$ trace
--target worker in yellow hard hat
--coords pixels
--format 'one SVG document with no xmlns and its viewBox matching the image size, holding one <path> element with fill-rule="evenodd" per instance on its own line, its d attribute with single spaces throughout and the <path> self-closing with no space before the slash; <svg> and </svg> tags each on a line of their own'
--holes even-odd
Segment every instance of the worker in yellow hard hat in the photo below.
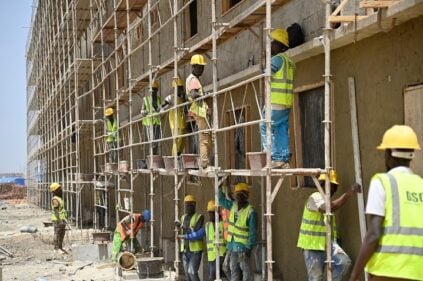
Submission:
<svg viewBox="0 0 423 281">
<path fill-rule="evenodd" d="M 289 168 L 290 155 L 289 134 L 289 121 L 290 113 L 293 103 L 293 84 L 295 73 L 295 64 L 286 53 L 289 48 L 289 43 L 288 34 L 286 30 L 279 28 L 272 31 L 270 36 L 272 40 L 271 45 L 271 91 L 270 95 L 271 107 L 271 152 L 272 168 Z M 260 128 L 262 147 L 263 151 L 267 151 L 267 135 L 266 122 L 261 122 Z M 263 116 L 265 116 L 265 110 L 263 107 Z"/>
<path fill-rule="evenodd" d="M 66 225 L 67 215 L 66 211 L 64 207 L 62 187 L 58 182 L 53 182 L 50 186 L 50 191 L 52 192 L 53 196 L 51 200 L 51 207 L 52 211 L 51 218 L 54 228 L 54 249 L 55 253 L 66 254 L 68 253 L 63 248 L 63 243 L 65 232 Z"/>
<path fill-rule="evenodd" d="M 161 98 L 159 94 L 158 95 L 160 85 L 159 85 L 158 81 L 154 80 L 153 79 L 150 89 L 151 94 L 144 96 L 141 111 L 142 118 L 141 120 L 142 124 L 145 129 L 145 131 L 148 141 L 158 140 L 161 136 L 161 118 L 159 114 L 160 112 Z M 153 155 L 158 155 L 159 142 L 152 142 L 151 145 L 152 145 Z"/>
<path fill-rule="evenodd" d="M 169 112 L 169 123 L 171 131 L 173 137 L 182 135 L 185 133 L 186 123 L 186 117 L 185 119 L 186 111 L 186 106 L 178 106 L 186 102 L 186 97 L 184 87 L 184 83 L 182 79 L 178 77 L 178 78 L 172 81 L 172 86 L 174 90 L 176 87 L 177 94 L 176 103 L 174 102 L 175 98 L 174 92 L 173 92 L 165 98 L 163 103 L 161 106 L 162 110 L 165 110 L 171 107 L 176 107 L 176 109 L 171 109 Z M 184 149 L 185 142 L 183 137 L 177 137 L 173 143 L 172 150 L 172 156 L 181 155 Z M 176 114 L 176 120 L 174 119 Z M 175 120 L 176 122 L 176 128 L 175 125 Z"/>
<path fill-rule="evenodd" d="M 385 152 L 385 159 L 386 173 L 376 173 L 370 183 L 366 211 L 368 219 L 368 229 L 362 244 L 357 260 L 350 277 L 349 281 L 359 281 L 364 268 L 370 276 L 370 280 L 380 281 L 411 280 L 423 280 L 423 264 L 422 239 L 423 221 L 422 217 L 423 211 L 423 179 L 410 169 L 410 164 L 415 156 L 415 151 L 421 149 L 416 133 L 411 127 L 404 125 L 395 125 L 384 133 L 381 144 L 376 148 Z"/>
<path fill-rule="evenodd" d="M 247 183 L 241 182 L 235 185 L 234 192 L 235 201 L 232 200 L 225 195 L 221 188 L 219 188 L 219 203 L 224 208 L 230 210 L 228 236 L 226 240 L 227 244 L 227 254 L 226 262 L 229 263 L 229 273 L 227 267 L 223 267 L 226 277 L 230 276 L 230 280 L 252 280 L 251 255 L 253 249 L 257 243 L 257 236 L 258 218 L 256 212 L 249 202 L 250 189 Z"/>
<path fill-rule="evenodd" d="M 115 117 L 115 113 L 113 108 L 110 107 L 105 110 L 106 123 L 105 121 L 106 133 L 106 141 L 108 152 L 109 163 L 116 163 L 117 161 L 117 153 L 118 131 L 118 126 L 117 121 Z"/>
<path fill-rule="evenodd" d="M 204 224 L 204 216 L 196 212 L 196 199 L 194 195 L 189 194 L 184 197 L 185 213 L 181 218 L 181 222 L 177 221 L 175 222 L 175 226 L 180 229 L 181 233 L 177 237 L 182 240 L 180 246 L 180 251 L 185 274 L 187 280 L 200 280 L 198 272 L 201 262 L 203 247 L 203 239 L 205 235 Z"/>
<path fill-rule="evenodd" d="M 206 64 L 205 59 L 202 55 L 196 54 L 191 57 L 192 73 L 186 78 L 186 91 L 188 98 L 192 103 L 189 110 L 189 115 L 195 119 L 198 130 L 203 131 L 211 128 L 208 115 L 209 107 L 205 99 L 201 99 L 205 94 L 201 83 L 199 79 L 203 72 Z M 209 155 L 212 143 L 212 137 L 210 132 L 199 132 L 200 172 L 208 173 L 212 169 L 209 165 Z"/>
<path fill-rule="evenodd" d="M 326 230 L 324 222 L 325 204 L 323 195 L 319 192 L 314 192 L 308 198 L 304 208 L 297 246 L 302 249 L 309 280 L 319 280 L 323 281 L 326 257 L 326 237 Z M 351 260 L 345 252 L 336 241 L 337 235 L 335 217 L 333 216 L 331 221 L 332 223 L 332 237 L 333 241 L 332 246 L 332 258 L 334 262 L 332 266 L 332 277 L 334 281 L 341 281 L 343 277 L 347 272 L 351 264 Z M 361 192 L 361 186 L 357 184 L 353 184 L 345 193 L 335 200 L 331 201 L 331 210 L 336 211 L 340 208 L 355 194 Z M 337 173 L 333 170 L 329 170 L 329 178 L 331 190 L 331 197 L 337 191 L 339 184 Z M 324 186 L 327 176 L 326 174 L 321 174 L 318 180 L 321 186 Z"/>
<path fill-rule="evenodd" d="M 208 281 L 214 281 L 216 278 L 216 249 L 215 244 L 217 231 L 216 233 L 215 228 L 216 219 L 215 212 L 215 208 L 216 208 L 214 199 L 207 202 L 207 211 L 209 215 L 209 221 L 205 224 L 206 242 L 207 246 L 208 268 Z M 220 244 L 218 244 L 218 250 L 220 266 L 221 270 L 225 256 L 226 250 L 226 242 L 223 235 L 224 229 L 223 222 L 220 214 L 217 219 L 219 227 L 219 236 L 218 240 Z M 222 270 L 219 271 L 222 272 Z"/>
</svg>

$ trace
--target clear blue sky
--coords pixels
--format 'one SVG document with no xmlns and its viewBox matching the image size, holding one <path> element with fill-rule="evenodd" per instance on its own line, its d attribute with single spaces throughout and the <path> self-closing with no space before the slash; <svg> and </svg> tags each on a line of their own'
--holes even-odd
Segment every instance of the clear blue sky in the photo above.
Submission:
<svg viewBox="0 0 423 281">
<path fill-rule="evenodd" d="M 1 1 L 2 6 L 0 10 L 0 88 L 1 97 L 0 104 L 0 119 L 2 130 L 0 140 L 0 172 L 24 172 L 26 168 L 26 67 L 25 50 L 27 35 L 29 29 L 32 10 L 32 0 L 18 0 L 16 1 Z"/>
</svg>

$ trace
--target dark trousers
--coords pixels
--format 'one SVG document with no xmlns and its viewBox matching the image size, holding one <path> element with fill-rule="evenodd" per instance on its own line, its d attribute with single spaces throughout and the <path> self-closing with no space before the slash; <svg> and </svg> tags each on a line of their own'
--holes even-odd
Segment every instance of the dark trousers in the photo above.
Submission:
<svg viewBox="0 0 423 281">
<path fill-rule="evenodd" d="M 210 281 L 214 281 L 216 278 L 216 261 L 209 261 L 208 264 L 208 280 Z M 219 259 L 220 265 L 220 278 L 222 278 L 224 276 L 222 268 L 223 262 L 225 258 L 224 256 L 220 256 L 220 261 Z"/>
<path fill-rule="evenodd" d="M 65 229 L 66 225 L 64 222 L 55 222 L 54 225 L 54 248 L 55 250 L 59 249 L 63 249 L 63 242 L 65 233 Z"/>
</svg>

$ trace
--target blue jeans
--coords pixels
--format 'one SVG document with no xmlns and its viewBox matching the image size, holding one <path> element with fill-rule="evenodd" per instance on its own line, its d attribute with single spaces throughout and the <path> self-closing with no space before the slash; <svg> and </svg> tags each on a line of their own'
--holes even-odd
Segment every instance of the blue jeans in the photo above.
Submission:
<svg viewBox="0 0 423 281">
<path fill-rule="evenodd" d="M 230 261 L 230 268 L 231 276 L 230 280 L 233 281 L 252 281 L 252 274 L 250 258 L 243 252 L 229 252 L 226 254 L 231 256 L 229 257 Z"/>
<path fill-rule="evenodd" d="M 198 272 L 200 265 L 202 256 L 202 252 L 191 252 L 187 251 L 182 253 L 182 258 L 184 270 L 186 278 L 187 281 L 200 281 L 199 275 Z"/>
<path fill-rule="evenodd" d="M 216 261 L 209 261 L 208 264 L 208 280 L 210 281 L 214 281 L 216 278 Z M 225 257 L 224 256 L 220 256 L 220 261 L 219 259 L 220 265 L 220 277 L 221 279 L 224 275 L 222 271 L 222 267 L 223 263 Z"/>
<path fill-rule="evenodd" d="M 271 153 L 271 157 L 272 161 L 278 161 L 289 162 L 290 158 L 289 135 L 289 119 L 291 108 L 280 110 L 272 110 L 271 115 L 271 138 L 272 142 Z M 264 122 L 260 123 L 260 128 L 262 147 L 263 151 L 266 151 L 267 146 L 266 137 L 266 126 Z M 265 116 L 265 111 L 263 108 L 263 116 Z"/>
<path fill-rule="evenodd" d="M 325 251 L 311 250 L 304 250 L 304 257 L 307 270 L 308 277 L 308 281 L 323 281 L 323 276 L 325 267 L 326 253 Z M 341 251 L 335 251 L 332 257 L 333 261 L 332 268 L 332 281 L 341 281 L 344 276 L 347 272 L 351 264 L 351 261 L 347 254 L 341 249 Z"/>
</svg>

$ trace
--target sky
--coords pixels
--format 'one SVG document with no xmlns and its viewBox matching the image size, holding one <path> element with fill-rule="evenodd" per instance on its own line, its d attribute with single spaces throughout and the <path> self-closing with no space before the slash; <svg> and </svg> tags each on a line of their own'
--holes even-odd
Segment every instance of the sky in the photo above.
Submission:
<svg viewBox="0 0 423 281">
<path fill-rule="evenodd" d="M 11 1 L 1 0 L 0 20 L 0 121 L 2 129 L 0 136 L 0 173 L 17 172 L 26 172 L 26 61 L 25 55 L 27 34 L 29 30 L 32 11 L 32 0 L 21 0 Z"/>
</svg>

